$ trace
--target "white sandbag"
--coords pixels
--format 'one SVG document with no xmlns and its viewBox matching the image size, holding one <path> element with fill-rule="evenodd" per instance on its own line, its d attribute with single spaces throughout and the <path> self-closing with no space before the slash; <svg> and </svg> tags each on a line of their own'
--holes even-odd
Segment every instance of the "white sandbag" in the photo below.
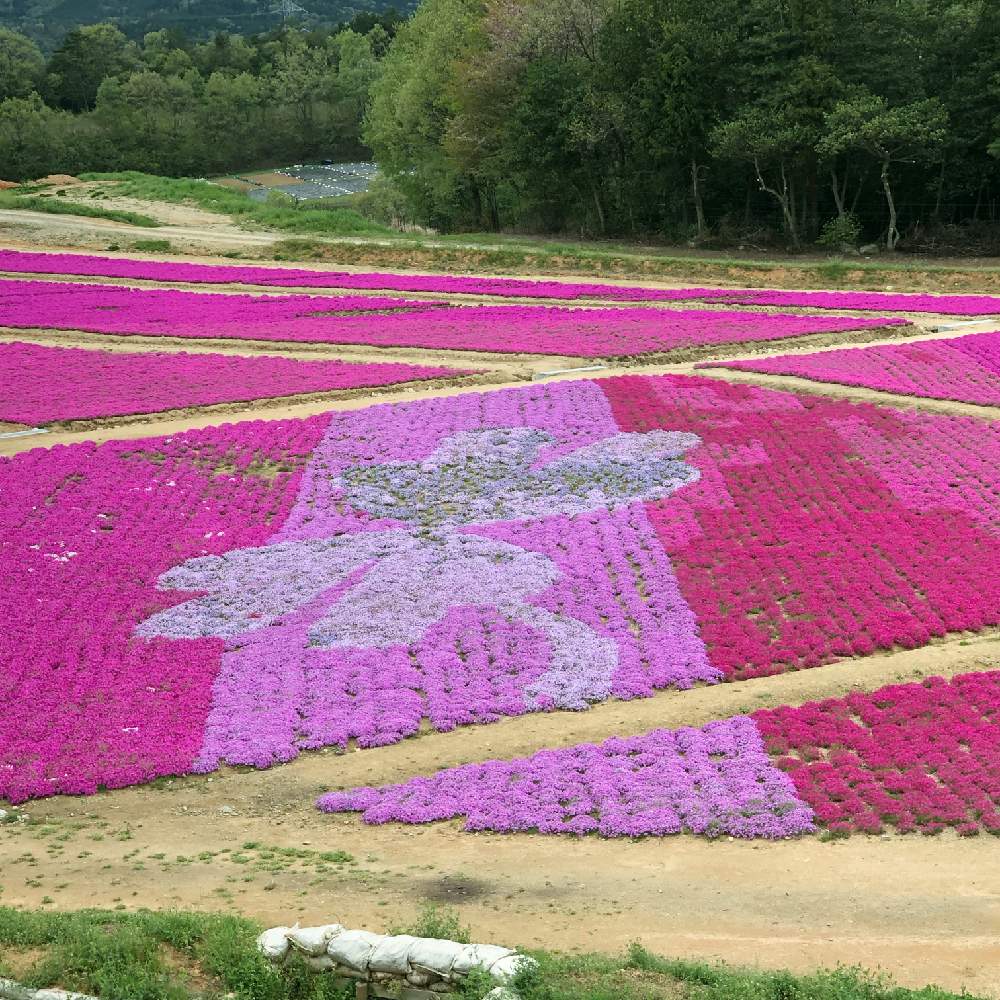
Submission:
<svg viewBox="0 0 1000 1000">
<path fill-rule="evenodd" d="M 323 954 L 319 956 L 303 956 L 302 960 L 313 972 L 327 972 L 331 971 L 337 967 L 337 964 L 329 955 Z"/>
<path fill-rule="evenodd" d="M 316 957 L 325 955 L 329 941 L 343 932 L 344 928 L 339 923 L 319 926 L 303 928 L 295 927 L 288 932 L 287 939 L 291 946 L 304 955 Z"/>
<path fill-rule="evenodd" d="M 517 954 L 512 954 L 499 960 L 489 967 L 489 971 L 492 977 L 503 983 L 509 982 L 522 968 L 537 965 L 536 961 L 528 956 Z"/>
<path fill-rule="evenodd" d="M 330 940 L 327 947 L 327 954 L 339 964 L 354 970 L 367 973 L 369 960 L 376 946 L 384 940 L 385 935 L 378 935 L 362 930 L 348 930 Z"/>
<path fill-rule="evenodd" d="M 280 962 L 285 958 L 290 947 L 287 934 L 293 929 L 285 926 L 281 926 L 266 930 L 257 937 L 257 949 L 272 962 Z"/>
<path fill-rule="evenodd" d="M 368 967 L 372 972 L 388 973 L 398 976 L 405 976 L 411 971 L 409 955 L 412 944 L 418 939 L 410 935 L 386 936 L 374 949 L 369 960 Z"/>
<path fill-rule="evenodd" d="M 451 970 L 453 975 L 463 976 L 467 975 L 475 968 L 489 969 L 494 963 L 515 953 L 514 950 L 494 945 L 480 944 L 470 944 L 464 946 L 454 962 Z"/>
<path fill-rule="evenodd" d="M 406 982 L 410 985 L 417 988 L 426 988 L 432 983 L 432 974 L 425 972 L 411 972 L 406 977 Z"/>
<path fill-rule="evenodd" d="M 422 971 L 429 971 L 444 977 L 450 976 L 453 963 L 465 946 L 455 942 L 446 940 L 429 938 L 419 938 L 414 940 L 410 948 L 409 957 L 411 967 L 418 967 Z"/>
</svg>

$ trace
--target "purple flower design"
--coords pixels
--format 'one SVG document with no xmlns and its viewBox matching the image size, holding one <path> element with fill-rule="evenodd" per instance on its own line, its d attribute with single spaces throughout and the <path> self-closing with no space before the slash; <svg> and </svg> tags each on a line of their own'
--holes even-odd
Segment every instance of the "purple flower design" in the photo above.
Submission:
<svg viewBox="0 0 1000 1000">
<path fill-rule="evenodd" d="M 682 598 L 668 585 L 655 613 L 676 626 L 676 649 L 643 681 L 645 652 L 634 651 L 635 637 L 609 630 L 595 611 L 566 596 L 566 558 L 553 549 L 554 539 L 586 514 L 589 533 L 596 517 L 625 516 L 620 531 L 645 532 L 642 501 L 663 498 L 699 478 L 699 471 L 682 458 L 699 441 L 695 435 L 677 432 L 615 433 L 567 449 L 557 435 L 531 426 L 455 429 L 420 460 L 342 465 L 330 471 L 328 496 L 361 519 L 353 531 L 330 530 L 327 537 L 286 537 L 264 546 L 192 559 L 160 576 L 160 588 L 199 594 L 144 621 L 136 631 L 145 638 L 224 638 L 227 642 L 199 767 L 213 768 L 221 758 L 263 766 L 295 755 L 302 746 L 341 745 L 355 737 L 363 746 L 394 742 L 415 731 L 426 715 L 438 729 L 548 708 L 580 709 L 614 694 L 632 696 L 649 684 L 715 679 Z"/>
</svg>

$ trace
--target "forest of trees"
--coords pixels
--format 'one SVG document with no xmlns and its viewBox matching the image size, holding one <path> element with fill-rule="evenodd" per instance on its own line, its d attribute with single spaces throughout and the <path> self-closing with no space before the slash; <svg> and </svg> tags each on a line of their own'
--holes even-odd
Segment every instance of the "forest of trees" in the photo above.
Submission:
<svg viewBox="0 0 1000 1000">
<path fill-rule="evenodd" d="M 375 83 L 365 136 L 384 171 L 402 186 L 424 220 L 442 229 L 519 228 L 590 235 L 625 235 L 756 243 L 782 239 L 793 247 L 823 236 L 834 246 L 872 239 L 894 247 L 904 233 L 912 244 L 931 239 L 967 239 L 1000 214 L 1000 8 L 994 0 L 486 0 L 424 0 L 414 17 L 401 29 Z"/>
<path fill-rule="evenodd" d="M 76 29 L 46 60 L 27 38 L 0 33 L 0 176 L 20 179 L 58 170 L 131 168 L 170 174 L 200 174 L 262 162 L 289 162 L 311 155 L 370 151 L 414 221 L 445 231 L 509 230 L 730 244 L 808 246 L 819 240 L 834 249 L 873 240 L 891 248 L 1000 249 L 1000 5 L 993 0 L 424 0 L 410 20 L 327 32 L 289 29 L 251 38 L 227 35 L 193 44 L 174 32 L 154 31 L 138 45 L 108 25 Z"/>
<path fill-rule="evenodd" d="M 174 176 L 198 176 L 266 164 L 286 164 L 316 157 L 368 155 L 359 135 L 370 88 L 400 18 L 392 13 L 380 16 L 362 15 L 342 30 L 282 30 L 250 38 L 220 33 L 207 42 L 192 43 L 182 34 L 164 29 L 147 34 L 140 44 L 129 40 L 116 26 L 101 24 L 73 29 L 47 59 L 29 38 L 0 28 L 0 178 L 17 181 L 57 173 L 131 169 Z"/>
</svg>

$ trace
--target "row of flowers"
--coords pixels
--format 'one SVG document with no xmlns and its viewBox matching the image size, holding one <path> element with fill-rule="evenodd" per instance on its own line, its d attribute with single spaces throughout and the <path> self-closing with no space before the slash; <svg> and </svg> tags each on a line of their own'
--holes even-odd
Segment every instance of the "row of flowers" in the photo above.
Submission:
<svg viewBox="0 0 1000 1000">
<path fill-rule="evenodd" d="M 36 450 L 0 462 L 0 581 L 8 617 L 0 634 L 0 698 L 14 707 L 0 728 L 0 796 L 79 791 L 229 763 L 269 766 L 310 747 L 395 744 L 428 722 L 440 731 L 531 711 L 586 708 L 590 703 L 819 664 L 997 622 L 1000 427 L 976 420 L 890 410 L 681 376 L 635 377 L 549 384 L 374 407 L 298 421 L 238 424 L 149 441 Z"/>
<path fill-rule="evenodd" d="M 0 344 L 0 382 L 5 388 L 0 400 L 0 420 L 38 425 L 59 421 L 155 412 L 188 407 L 328 391 L 380 387 L 413 381 L 464 375 L 470 371 L 408 364 L 294 360 L 273 356 L 251 357 L 211 354 L 163 353 L 115 353 L 109 351 L 51 347 L 16 342 Z"/>
<path fill-rule="evenodd" d="M 1000 297 L 987 295 L 932 295 L 907 293 L 684 288 L 664 289 L 563 281 L 463 276 L 331 271 L 296 268 L 183 263 L 83 255 L 0 250 L 0 272 L 104 277 L 168 282 L 391 291 L 571 300 L 598 299 L 621 302 L 711 300 L 746 306 L 973 315 L 1000 314 Z"/>
<path fill-rule="evenodd" d="M 646 308 L 578 309 L 563 307 L 495 305 L 459 306 L 354 297 L 335 300 L 307 295 L 241 295 L 51 282 L 11 281 L 0 283 L 0 326 L 80 330 L 105 334 L 346 344 L 596 357 L 633 355 L 710 345 L 764 341 L 906 323 L 898 319 L 860 319 L 716 311 L 651 310 Z"/>
<path fill-rule="evenodd" d="M 692 455 L 702 480 L 669 503 L 650 505 L 648 514 L 675 568 L 683 595 L 694 612 L 714 666 L 737 679 L 820 665 L 841 657 L 921 645 L 948 632 L 979 629 L 1000 622 L 1000 565 L 995 556 L 1000 523 L 996 470 L 1000 457 L 1000 423 L 912 412 L 714 382 L 712 387 L 678 376 L 655 378 L 631 376 L 604 383 L 619 425 L 629 431 L 684 427 L 697 433 L 704 446 Z"/>
<path fill-rule="evenodd" d="M 706 363 L 698 367 L 723 367 L 736 370 L 795 376 L 818 381 L 861 387 L 900 394 L 994 406 L 1000 405 L 1000 331 L 953 338 L 859 348 L 839 349 L 825 352 L 733 361 Z"/>
<path fill-rule="evenodd" d="M 966 836 L 985 830 L 1000 835 L 1000 671 L 960 676 L 949 682 L 935 677 L 921 683 L 893 686 L 869 694 L 853 693 L 845 698 L 757 712 L 754 717 L 778 765 L 791 776 L 800 797 L 812 807 L 819 822 L 836 832 L 880 832 L 888 825 L 906 833 L 917 830 L 931 835 L 949 826 Z"/>
<path fill-rule="evenodd" d="M 965 837 L 985 830 L 1000 836 L 1000 671 L 890 687 L 796 707 L 782 707 L 711 723 L 700 729 L 659 730 L 640 736 L 541 751 L 528 758 L 465 765 L 397 784 L 329 792 L 316 803 L 323 812 L 361 812 L 366 823 L 421 823 L 464 817 L 466 831 L 536 831 L 549 834 L 597 834 L 608 837 L 658 835 L 689 832 L 712 836 L 781 838 L 825 828 L 835 833 L 882 833 L 887 827 L 932 835 L 950 827 Z"/>
<path fill-rule="evenodd" d="M 393 785 L 327 793 L 316 802 L 324 813 L 359 811 L 370 825 L 389 822 L 420 823 L 463 817 L 466 831 L 536 831 L 549 834 L 597 834 L 607 837 L 661 836 L 685 832 L 706 835 L 777 839 L 813 831 L 812 811 L 798 798 L 792 783 L 769 759 L 754 721 L 739 715 L 698 729 L 657 730 L 644 735 L 541 751 L 527 758 L 465 765 Z"/>
</svg>

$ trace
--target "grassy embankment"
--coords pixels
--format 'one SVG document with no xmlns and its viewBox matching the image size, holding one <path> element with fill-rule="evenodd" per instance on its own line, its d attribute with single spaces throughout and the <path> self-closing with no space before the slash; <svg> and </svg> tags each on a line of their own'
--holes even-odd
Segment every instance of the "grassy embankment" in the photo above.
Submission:
<svg viewBox="0 0 1000 1000">
<path fill-rule="evenodd" d="M 202 180 L 166 178 L 134 172 L 116 173 L 91 173 L 79 175 L 83 181 L 114 181 L 113 194 L 145 201 L 192 205 L 206 211 L 227 215 L 239 224 L 251 229 L 271 229 L 294 234 L 321 237 L 354 236 L 397 236 L 393 231 L 367 219 L 354 209 L 333 199 L 316 202 L 262 203 L 251 199 L 244 193 Z"/>
<path fill-rule="evenodd" d="M 109 209 L 100 206 L 71 201 L 63 198 L 32 193 L 19 193 L 17 189 L 0 191 L 0 209 L 32 211 L 52 214 L 104 219 L 131 224 L 139 227 L 154 228 L 160 225 L 156 220 L 146 215 L 129 211 Z"/>
<path fill-rule="evenodd" d="M 255 952 L 255 938 L 261 927 L 239 916 L 167 912 L 82 911 L 75 913 L 47 913 L 0 908 L 0 974 L 34 987 L 54 986 L 91 993 L 105 1000 L 210 1000 L 226 996 L 234 1000 L 349 1000 L 354 988 L 341 989 L 330 977 L 309 973 L 298 962 L 277 970 Z M 624 956 L 585 955 L 569 956 L 533 951 L 540 967 L 514 984 L 523 1000 L 826 1000 L 961 1000 L 957 995 L 932 987 L 912 991 L 860 969 L 840 969 L 803 975 L 661 959 L 634 945 Z M 468 940 L 468 928 L 462 928 L 454 915 L 429 908 L 413 926 L 395 931 Z M 493 986 L 484 978 L 466 981 L 460 997 L 477 1000 Z"/>
</svg>

